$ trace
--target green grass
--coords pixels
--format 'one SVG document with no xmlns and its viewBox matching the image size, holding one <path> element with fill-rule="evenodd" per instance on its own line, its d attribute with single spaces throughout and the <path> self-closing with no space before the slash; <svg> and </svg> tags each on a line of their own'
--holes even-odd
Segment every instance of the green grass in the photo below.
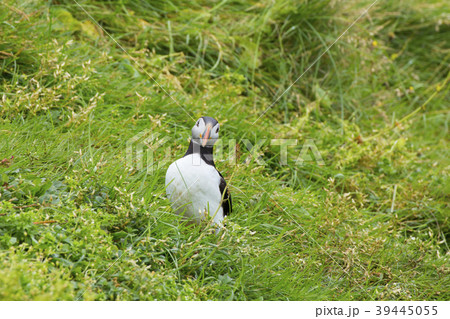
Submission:
<svg viewBox="0 0 450 319">
<path fill-rule="evenodd" d="M 188 7 L 184 1 L 78 1 L 104 29 L 99 28 L 74 1 L 2 1 L 0 5 L 0 300 L 439 300 L 450 299 L 448 122 L 449 118 L 450 7 L 446 1 L 380 1 L 357 23 L 263 116 L 259 117 L 372 2 L 366 1 L 190 1 Z M 164 190 L 164 177 L 168 164 L 184 154 L 194 120 L 203 115 L 213 116 L 220 121 L 225 155 L 216 163 L 230 185 L 235 210 L 218 237 L 208 225 L 190 226 L 171 212 Z M 166 142 L 153 153 L 157 163 L 151 173 L 126 166 L 126 141 L 146 129 Z M 295 161 L 307 139 L 312 139 L 320 152 L 324 166 L 308 159 L 301 165 Z M 271 145 L 270 139 L 297 139 L 297 145 L 288 148 L 288 165 L 280 164 L 280 146 Z M 245 146 L 262 143 L 256 154 Z M 127 50 L 127 54 L 106 34 L 105 30 Z M 228 140 L 237 140 L 236 150 L 230 149 Z M 235 162 L 227 157 L 235 151 Z"/>
</svg>

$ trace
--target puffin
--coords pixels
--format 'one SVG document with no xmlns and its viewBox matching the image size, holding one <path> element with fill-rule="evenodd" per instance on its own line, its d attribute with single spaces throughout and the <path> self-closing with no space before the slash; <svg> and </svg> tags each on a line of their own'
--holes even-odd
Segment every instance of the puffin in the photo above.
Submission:
<svg viewBox="0 0 450 319">
<path fill-rule="evenodd" d="M 165 179 L 166 193 L 176 214 L 182 215 L 190 221 L 199 224 L 203 221 L 208 221 L 212 220 L 213 224 L 219 226 L 223 225 L 224 218 L 232 212 L 232 198 L 223 175 L 216 168 L 213 157 L 213 148 L 215 143 L 218 139 L 220 126 L 217 120 L 208 116 L 203 116 L 197 120 L 191 131 L 192 134 L 189 146 L 184 156 L 171 164 L 167 170 Z"/>
</svg>

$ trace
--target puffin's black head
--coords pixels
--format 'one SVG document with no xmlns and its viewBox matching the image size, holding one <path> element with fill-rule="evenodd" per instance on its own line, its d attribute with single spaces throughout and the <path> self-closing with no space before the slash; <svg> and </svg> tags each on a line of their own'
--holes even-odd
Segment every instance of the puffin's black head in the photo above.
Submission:
<svg viewBox="0 0 450 319">
<path fill-rule="evenodd" d="M 211 117 L 204 116 L 197 120 L 196 124 L 192 127 L 192 140 L 196 143 L 201 145 L 204 147 L 212 147 L 219 137 L 219 132 L 220 126 L 217 120 Z"/>
</svg>

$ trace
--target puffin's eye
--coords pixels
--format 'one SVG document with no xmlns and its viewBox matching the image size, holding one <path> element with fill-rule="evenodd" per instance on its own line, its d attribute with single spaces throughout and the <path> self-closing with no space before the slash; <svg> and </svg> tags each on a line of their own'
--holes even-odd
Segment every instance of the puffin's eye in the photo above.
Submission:
<svg viewBox="0 0 450 319">
<path fill-rule="evenodd" d="M 196 126 L 199 127 L 199 121 L 197 121 Z"/>
<path fill-rule="evenodd" d="M 216 130 L 216 133 L 220 132 L 219 131 L 219 126 Z"/>
</svg>

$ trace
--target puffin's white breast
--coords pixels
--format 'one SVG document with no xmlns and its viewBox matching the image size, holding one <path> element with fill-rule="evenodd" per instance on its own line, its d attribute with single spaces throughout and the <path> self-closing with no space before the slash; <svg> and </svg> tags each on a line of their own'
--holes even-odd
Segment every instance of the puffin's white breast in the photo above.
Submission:
<svg viewBox="0 0 450 319">
<path fill-rule="evenodd" d="M 221 204 L 222 195 L 219 188 L 220 180 L 220 176 L 215 167 L 209 165 L 202 160 L 199 154 L 195 153 L 184 157 L 176 161 L 169 166 L 166 175 L 166 191 L 169 199 L 172 203 L 172 205 L 177 214 L 182 214 L 198 223 L 207 215 L 214 216 L 214 223 L 220 223 L 223 219 L 223 210 Z"/>
</svg>

